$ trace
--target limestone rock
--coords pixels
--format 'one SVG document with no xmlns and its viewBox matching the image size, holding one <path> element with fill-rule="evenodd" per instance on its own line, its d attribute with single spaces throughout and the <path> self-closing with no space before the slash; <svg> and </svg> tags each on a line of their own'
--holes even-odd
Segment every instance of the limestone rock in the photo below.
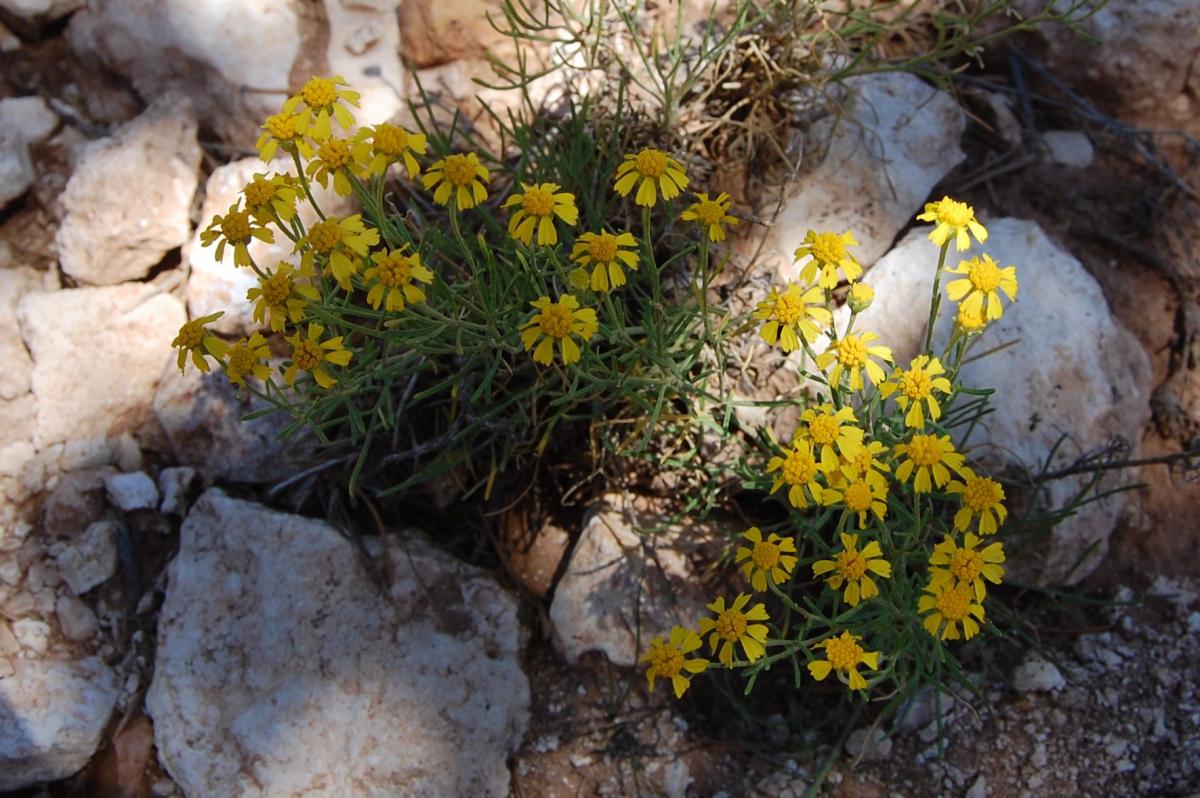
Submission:
<svg viewBox="0 0 1200 798">
<path fill-rule="evenodd" d="M 117 523 L 109 520 L 92 522 L 78 539 L 55 549 L 58 568 L 63 579 L 75 594 L 80 596 L 113 576 L 116 569 L 117 552 L 116 547 Z"/>
<path fill-rule="evenodd" d="M 86 0 L 0 0 L 0 9 L 22 19 L 38 22 L 51 22 L 75 11 L 84 6 Z"/>
<path fill-rule="evenodd" d="M 401 25 L 397 10 L 408 4 L 393 0 L 366 3 L 361 0 L 324 0 L 325 15 L 328 26 L 327 60 L 330 74 L 343 75 L 360 94 L 360 108 L 354 113 L 360 125 L 369 125 L 387 121 L 405 107 L 405 97 L 401 92 L 407 81 L 407 71 L 400 60 Z"/>
<path fill-rule="evenodd" d="M 113 674 L 101 660 L 90 657 L 77 661 L 57 656 L 44 658 L 13 658 L 10 662 L 12 674 L 0 680 L 0 764 L 0 790 L 15 790 L 42 782 L 66 778 L 83 767 L 95 751 L 116 699 L 116 690 Z"/>
<path fill-rule="evenodd" d="M 171 359 L 171 342 L 186 319 L 181 302 L 148 284 L 130 284 L 115 286 L 28 293 L 18 305 L 18 318 L 33 360 L 32 389 L 38 401 L 34 443 L 39 450 L 55 442 L 117 434 L 135 429 L 148 419 L 153 398 L 166 361 Z M 87 390 L 89 401 L 79 402 L 79 391 Z"/>
<path fill-rule="evenodd" d="M 549 613 L 558 646 L 568 661 L 575 662 L 587 651 L 601 651 L 616 665 L 633 666 L 638 659 L 638 617 L 642 650 L 655 635 L 666 635 L 674 624 L 692 627 L 705 612 L 704 601 L 690 563 L 705 536 L 694 529 L 671 528 L 655 537 L 643 537 L 635 529 L 659 527 L 665 519 L 645 503 L 614 495 L 607 497 L 586 522 L 566 570 L 558 584 Z M 640 613 L 638 605 L 640 583 Z"/>
<path fill-rule="evenodd" d="M 976 352 L 1011 343 L 1008 347 L 963 366 L 961 374 L 966 386 L 995 388 L 990 415 L 983 418 L 967 445 L 973 448 L 970 456 L 997 473 L 1008 469 L 1037 471 L 1062 435 L 1068 436 L 1051 467 L 1062 467 L 1080 455 L 1124 436 L 1135 448 L 1150 414 L 1151 363 L 1136 339 L 1111 314 L 1101 289 L 1080 263 L 1048 238 L 1036 223 L 1013 219 L 985 221 L 990 234 L 986 245 L 970 252 L 986 251 L 1003 266 L 1016 265 L 1020 284 L 1019 297 L 984 334 Z M 938 249 L 927 240 L 928 226 L 917 227 L 864 278 L 876 289 L 875 303 L 860 316 L 855 328 L 877 332 L 903 367 L 917 351 L 926 317 Z M 1074 584 L 1091 572 L 1103 556 L 1125 496 L 1118 495 L 1087 505 L 1055 527 L 1052 533 L 1023 557 L 1009 556 L 1010 579 L 1044 585 Z M 1062 507 L 1086 484 L 1084 476 L 1049 481 L 1044 492 L 1052 508 Z M 953 303 L 944 302 L 941 322 L 935 329 L 935 349 L 940 351 L 948 335 Z M 1111 477 L 1101 484 L 1112 487 Z"/>
<path fill-rule="evenodd" d="M 1094 148 L 1087 135 L 1079 131 L 1065 130 L 1050 130 L 1041 134 L 1041 141 L 1048 159 L 1054 164 L 1071 169 L 1082 169 L 1088 167 L 1094 161 L 1095 153 Z"/>
<path fill-rule="evenodd" d="M 74 540 L 90 525 L 100 517 L 105 508 L 103 489 L 105 476 L 110 472 L 104 469 L 85 468 L 59 477 L 46 499 L 43 508 L 43 528 L 49 539 Z"/>
<path fill-rule="evenodd" d="M 190 208 L 198 183 L 197 175 L 201 154 L 197 138 L 197 122 L 190 101 L 177 95 L 162 98 L 141 115 L 117 129 L 111 137 L 90 143 L 84 150 L 61 199 L 66 213 L 56 238 L 62 269 L 82 284 L 108 285 L 143 278 L 169 251 L 184 244 L 190 233 Z"/>
<path fill-rule="evenodd" d="M 187 466 L 167 467 L 160 472 L 158 480 L 158 487 L 162 500 L 159 510 L 165 514 L 183 514 L 186 510 L 187 503 L 190 499 L 189 490 L 196 477 L 196 469 Z"/>
<path fill-rule="evenodd" d="M 148 474 L 139 471 L 130 473 L 113 474 L 106 477 L 104 481 L 110 501 L 119 509 L 126 512 L 135 510 L 156 508 L 158 501 L 158 489 L 154 481 Z"/>
<path fill-rule="evenodd" d="M 6 365 L 0 372 L 0 399 L 13 400 L 28 393 L 31 387 L 32 360 L 21 338 L 16 312 L 18 303 L 25 294 L 38 289 L 42 286 L 42 275 L 35 270 L 27 267 L 0 268 L 0 361 Z"/>
<path fill-rule="evenodd" d="M 49 137 L 57 126 L 57 117 L 40 97 L 17 97 L 0 100 L 0 209 L 24 194 L 34 182 L 35 172 L 28 147 Z"/>
<path fill-rule="evenodd" d="M 200 121 L 228 142 L 248 147 L 255 142 L 264 117 L 279 110 L 290 87 L 290 76 L 301 47 L 299 9 L 292 3 L 197 3 L 193 0 L 108 0 L 90 5 L 70 20 L 67 35 L 73 50 L 83 58 L 98 58 L 106 67 L 130 80 L 140 95 L 149 102 L 175 89 L 194 99 Z"/>
<path fill-rule="evenodd" d="M 1015 671 L 1013 675 L 1013 687 L 1021 692 L 1047 692 L 1060 690 L 1066 686 L 1066 680 L 1055 665 L 1037 656 L 1029 656 Z"/>
<path fill-rule="evenodd" d="M 58 598 L 56 605 L 56 613 L 63 635 L 69 640 L 79 642 L 87 641 L 94 637 L 98 629 L 98 622 L 95 615 L 88 606 L 74 596 L 63 595 Z"/>
<path fill-rule="evenodd" d="M 429 67 L 453 61 L 480 56 L 490 45 L 501 41 L 503 37 L 493 29 L 487 18 L 490 12 L 494 18 L 502 18 L 502 4 L 496 0 L 469 0 L 453 3 L 440 3 L 435 0 L 411 0 L 399 4 L 400 27 L 402 32 L 401 52 L 409 65 L 419 68 Z"/>
<path fill-rule="evenodd" d="M 482 572 L 456 562 L 414 536 L 393 559 L 395 582 L 384 597 L 364 574 L 352 545 L 333 528 L 319 521 L 283 514 L 211 490 L 201 497 L 183 525 L 179 553 L 168 569 L 169 582 L 160 620 L 155 675 L 147 697 L 161 762 L 186 795 L 260 796 L 427 795 L 507 796 L 510 784 L 505 759 L 520 743 L 527 722 L 530 687 L 518 663 L 520 634 L 515 601 Z"/>
</svg>

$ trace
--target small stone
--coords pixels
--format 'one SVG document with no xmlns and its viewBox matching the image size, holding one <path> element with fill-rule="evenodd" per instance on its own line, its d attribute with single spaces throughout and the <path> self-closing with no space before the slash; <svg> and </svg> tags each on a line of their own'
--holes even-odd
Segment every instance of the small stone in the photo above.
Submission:
<svg viewBox="0 0 1200 798">
<path fill-rule="evenodd" d="M 862 728 L 852 732 L 846 742 L 846 750 L 852 756 L 860 759 L 865 762 L 880 761 L 886 760 L 890 756 L 892 748 L 892 740 L 888 738 L 881 729 Z"/>
<path fill-rule="evenodd" d="M 42 97 L 35 96 L 12 97 L 0 100 L 0 130 L 4 130 L 4 135 L 11 136 L 28 144 L 38 144 L 49 138 L 59 126 L 59 118 Z"/>
<path fill-rule="evenodd" d="M 139 471 L 134 473 L 112 474 L 106 477 L 104 482 L 111 502 L 119 509 L 126 512 L 144 509 L 152 509 L 156 507 L 159 499 L 158 490 L 154 481 L 148 474 Z"/>
<path fill-rule="evenodd" d="M 1095 155 L 1094 148 L 1090 140 L 1084 133 L 1077 131 L 1063 131 L 1047 131 L 1043 133 L 1041 139 L 1051 162 L 1070 169 L 1082 169 L 1091 165 Z"/>
<path fill-rule="evenodd" d="M 141 450 L 136 440 L 127 433 L 123 433 L 112 442 L 114 463 L 122 472 L 131 472 L 143 470 L 143 458 Z"/>
<path fill-rule="evenodd" d="M 1013 686 L 1020 692 L 1047 692 L 1061 690 L 1066 684 L 1066 680 L 1054 664 L 1031 655 L 1017 668 L 1013 675 Z"/>
<path fill-rule="evenodd" d="M 59 570 L 64 580 L 76 595 L 82 595 L 113 576 L 115 572 L 117 556 L 116 547 L 117 522 L 109 520 L 93 522 L 78 540 L 68 544 L 56 558 Z"/>
<path fill-rule="evenodd" d="M 76 11 L 85 5 L 86 0 L 0 0 L 0 8 L 7 12 L 27 21 L 40 23 L 51 22 Z"/>
<path fill-rule="evenodd" d="M 188 465 L 164 468 L 160 473 L 158 482 L 159 490 L 162 496 L 162 500 L 159 510 L 165 514 L 183 514 L 186 509 L 187 494 L 196 477 L 196 470 Z"/>
<path fill-rule="evenodd" d="M 987 781 L 985 776 L 980 775 L 966 792 L 964 798 L 986 798 L 987 794 Z"/>
<path fill-rule="evenodd" d="M 37 654 L 42 654 L 46 652 L 49 646 L 51 631 L 50 626 L 44 622 L 33 618 L 23 618 L 12 623 L 12 633 L 23 648 Z"/>
<path fill-rule="evenodd" d="M 90 608 L 76 597 L 69 595 L 61 595 L 56 602 L 56 613 L 64 636 L 73 641 L 80 642 L 88 640 L 94 637 L 98 629 L 97 618 Z"/>
<path fill-rule="evenodd" d="M 174 782 L 168 779 L 161 779 L 154 782 L 150 788 L 151 793 L 154 798 L 169 798 L 178 794 L 178 789 Z"/>
</svg>

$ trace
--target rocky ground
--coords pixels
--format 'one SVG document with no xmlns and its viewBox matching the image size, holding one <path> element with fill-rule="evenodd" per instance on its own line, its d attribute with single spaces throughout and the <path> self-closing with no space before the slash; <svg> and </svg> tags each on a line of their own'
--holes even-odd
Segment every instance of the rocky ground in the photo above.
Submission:
<svg viewBox="0 0 1200 798">
<path fill-rule="evenodd" d="M 179 375 L 169 343 L 184 320 L 225 308 L 221 332 L 240 335 L 252 328 L 244 275 L 215 262 L 197 232 L 261 165 L 251 147 L 259 121 L 312 73 L 342 73 L 364 93 L 364 123 L 402 116 L 415 80 L 477 119 L 476 93 L 497 107 L 507 99 L 469 83 L 485 70 L 484 49 L 505 50 L 483 16 L 499 4 L 333 0 L 239 5 L 205 0 L 0 0 L 0 464 L 0 790 L 20 795 L 579 795 L 800 796 L 824 775 L 824 791 L 838 796 L 1189 795 L 1200 792 L 1200 540 L 1193 532 L 1200 491 L 1185 469 L 1156 462 L 1189 446 L 1200 432 L 1200 393 L 1191 341 L 1200 276 L 1195 222 L 1163 210 L 1197 181 L 1200 12 L 1190 0 L 1114 0 L 1087 24 L 1106 44 L 1085 44 L 1063 30 L 1046 29 L 951 96 L 906 73 L 860 77 L 825 159 L 791 187 L 765 236 L 763 265 L 722 285 L 732 304 L 751 302 L 792 268 L 790 253 L 808 227 L 853 228 L 879 300 L 863 319 L 903 357 L 919 334 L 907 309 L 925 300 L 923 233 L 910 225 L 925 200 L 947 192 L 970 199 L 991 231 L 992 255 L 1021 267 L 1021 299 L 990 334 L 1007 347 L 973 366 L 972 378 L 1006 398 L 971 441 L 1017 483 L 1066 435 L 1055 469 L 1103 449 L 1147 464 L 1109 474 L 1103 486 L 1144 485 L 1084 507 L 1020 566 L 1012 600 L 1035 621 L 974 666 L 977 691 L 917 696 L 895 728 L 855 728 L 843 746 L 774 709 L 722 725 L 714 691 L 680 704 L 647 692 L 634 664 L 647 636 L 700 614 L 697 571 L 713 559 L 722 530 L 673 527 L 650 539 L 633 532 L 664 510 L 654 499 L 611 494 L 575 527 L 529 525 L 515 513 L 489 569 L 466 563 L 435 545 L 440 529 L 400 522 L 384 537 L 346 538 L 330 520 L 299 515 L 270 490 L 310 463 L 310 440 L 277 441 L 282 419 L 240 420 L 256 404 L 217 376 Z M 794 390 L 795 363 L 752 350 L 737 390 L 764 399 Z M 1049 500 L 1060 504 L 1084 484 L 1077 474 L 1053 482 Z"/>
</svg>

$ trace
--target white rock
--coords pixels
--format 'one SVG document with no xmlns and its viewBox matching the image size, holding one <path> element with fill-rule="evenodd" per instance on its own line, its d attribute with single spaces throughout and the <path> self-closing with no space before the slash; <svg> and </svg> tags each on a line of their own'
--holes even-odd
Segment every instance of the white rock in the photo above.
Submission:
<svg viewBox="0 0 1200 798">
<path fill-rule="evenodd" d="M 291 3 L 197 2 L 193 0 L 108 0 L 90 5 L 71 19 L 67 34 L 72 47 L 82 58 L 98 58 L 110 69 L 130 80 L 140 95 L 150 101 L 174 89 L 194 99 L 200 120 L 225 140 L 244 146 L 253 145 L 264 117 L 279 110 L 288 89 L 291 73 L 301 47 L 300 13 Z"/>
<path fill-rule="evenodd" d="M 136 429 L 148 419 L 150 407 L 165 362 L 172 359 L 171 342 L 186 319 L 181 302 L 147 284 L 129 284 L 118 286 L 30 293 L 18 305 L 18 318 L 34 362 L 32 389 L 39 402 L 34 442 L 39 450 L 54 442 L 114 434 Z M 87 390 L 88 402 L 80 401 L 80 390 Z"/>
<path fill-rule="evenodd" d="M 846 742 L 846 750 L 849 755 L 864 762 L 879 761 L 887 760 L 890 756 L 893 745 L 892 741 L 881 729 L 861 728 L 852 732 Z"/>
<path fill-rule="evenodd" d="M 987 798 L 988 793 L 987 786 L 987 780 L 984 775 L 980 775 L 972 784 L 965 794 L 964 798 Z"/>
<path fill-rule="evenodd" d="M 92 523 L 77 540 L 66 545 L 56 558 L 60 574 L 75 595 L 82 595 L 113 576 L 116 569 L 117 554 L 116 547 L 117 522 L 106 520 Z"/>
<path fill-rule="evenodd" d="M 634 666 L 639 655 L 637 633 L 640 618 L 640 640 L 643 651 L 653 637 L 668 634 L 674 624 L 692 627 L 705 612 L 704 601 L 688 558 L 699 539 L 696 530 L 674 527 L 653 538 L 639 536 L 634 527 L 653 527 L 665 520 L 618 495 L 609 495 L 586 522 L 566 570 L 556 588 L 550 611 L 555 640 L 566 659 L 574 664 L 586 651 L 602 651 L 612 663 L 623 666 Z M 638 605 L 640 581 L 641 610 Z"/>
<path fill-rule="evenodd" d="M 860 245 L 850 251 L 866 266 L 885 253 L 899 231 L 919 213 L 932 188 L 964 158 L 958 144 L 965 126 L 963 114 L 952 98 L 907 73 L 890 73 L 852 79 L 847 83 L 855 96 L 831 139 L 826 156 L 814 170 L 802 177 L 795 192 L 786 201 L 772 229 L 768 232 L 762 255 L 781 261 L 780 280 L 795 279 L 799 269 L 793 265 L 794 252 L 809 230 L 838 232 L 851 231 Z"/>
<path fill-rule="evenodd" d="M 325 15 L 328 26 L 329 42 L 326 54 L 330 73 L 344 76 L 361 95 L 359 109 L 354 113 L 360 126 L 386 122 L 405 107 L 405 97 L 401 92 L 407 81 L 407 71 L 401 61 L 401 23 L 397 11 L 403 4 L 396 0 L 389 3 L 371 4 L 341 0 L 324 0 Z"/>
<path fill-rule="evenodd" d="M 113 474 L 105 477 L 105 485 L 110 500 L 119 510 L 126 511 L 156 508 L 159 499 L 157 486 L 154 481 L 147 473 L 140 472 Z"/>
<path fill-rule="evenodd" d="M 210 490 L 200 498 L 182 527 L 179 554 L 171 565 L 160 621 L 154 679 L 147 697 L 161 762 L 186 795 L 509 795 L 509 773 L 504 760 L 521 744 L 529 709 L 529 684 L 518 663 L 520 634 L 516 602 L 482 572 L 456 562 L 414 536 L 393 557 L 396 580 L 385 598 L 365 575 L 352 545 L 335 529 L 315 520 L 282 514 Z"/>
<path fill-rule="evenodd" d="M 0 9 L 27 20 L 43 22 L 53 21 L 77 10 L 85 5 L 86 0 L 0 0 Z"/>
<path fill-rule="evenodd" d="M 175 94 L 161 99 L 135 119 L 117 129 L 111 137 L 87 144 L 61 198 L 65 214 L 56 238 L 62 270 L 80 283 L 108 285 L 142 278 L 171 250 L 182 245 L 189 238 L 191 205 L 198 183 L 198 169 L 201 153 L 197 139 L 197 122 L 190 100 Z"/>
<path fill-rule="evenodd" d="M 0 361 L 6 365 L 0 372 L 0 399 L 13 400 L 28 393 L 31 388 L 32 361 L 28 350 L 22 341 L 17 316 L 17 305 L 24 295 L 41 287 L 42 275 L 31 268 L 16 266 L 0 269 Z"/>
<path fill-rule="evenodd" d="M 1093 145 L 1087 135 L 1079 131 L 1065 130 L 1054 130 L 1044 132 L 1040 137 L 1051 162 L 1070 169 L 1082 169 L 1088 167 L 1093 162 L 1095 154 Z"/>
<path fill-rule="evenodd" d="M 1012 469 L 1037 471 L 1063 434 L 1069 436 L 1051 467 L 1062 467 L 1083 453 L 1105 445 L 1116 436 L 1133 436 L 1134 451 L 1149 414 L 1150 362 L 1137 340 L 1111 315 L 1101 289 L 1078 261 L 1049 239 L 1034 222 L 1011 219 L 984 221 L 990 233 L 986 246 L 967 253 L 986 251 L 1003 266 L 1016 265 L 1020 287 L 1018 301 L 1005 309 L 1002 320 L 990 326 L 977 345 L 976 353 L 1011 343 L 1008 347 L 964 366 L 961 373 L 965 386 L 996 389 L 991 402 L 992 413 L 983 418 L 969 441 L 971 457 L 991 472 Z M 880 333 L 882 344 L 892 347 L 897 362 L 905 366 L 918 349 L 927 314 L 938 250 L 927 239 L 928 225 L 915 229 L 865 276 L 876 292 L 875 303 L 860 316 L 855 328 Z M 1125 496 L 1119 495 L 1082 507 L 1077 514 L 1063 521 L 1025 557 L 1008 556 L 1010 581 L 1054 585 L 1077 583 L 1094 569 L 1103 556 Z M 1087 482 L 1081 475 L 1048 482 L 1043 498 L 1054 508 L 1065 506 Z M 942 351 L 954 304 L 943 301 L 943 314 L 935 335 L 935 349 Z"/>
<path fill-rule="evenodd" d="M 490 46 L 504 39 L 489 23 L 487 16 L 502 20 L 503 6 L 498 0 L 463 0 L 453 3 L 445 3 L 434 0 L 411 0 L 399 4 L 399 12 L 400 28 L 403 32 L 401 51 L 406 62 L 416 67 L 429 67 L 463 59 L 480 57 Z"/>
<path fill-rule="evenodd" d="M 36 423 L 36 402 L 32 393 L 26 393 L 12 400 L 0 399 L 0 447 L 6 447 L 32 441 L 34 435 Z"/>
<path fill-rule="evenodd" d="M 35 176 L 27 145 L 22 142 L 10 140 L 0 131 L 0 209 L 4 208 L 12 201 L 22 196 L 32 184 Z"/>
<path fill-rule="evenodd" d="M 113 674 L 97 657 L 78 660 L 51 658 L 38 660 L 21 658 L 12 661 L 13 675 L 0 680 L 0 763 L 0 790 L 15 790 L 42 782 L 66 778 L 85 766 L 96 749 L 114 705 L 116 694 Z"/>
<path fill-rule="evenodd" d="M 1059 690 L 1066 686 L 1066 681 L 1061 673 L 1055 665 L 1031 654 L 1013 673 L 1013 687 L 1020 692 L 1047 692 Z"/>
<path fill-rule="evenodd" d="M 159 474 L 158 485 L 162 500 L 159 510 L 165 514 L 182 514 L 186 509 L 187 494 L 196 476 L 196 469 L 186 466 L 164 468 Z"/>
<path fill-rule="evenodd" d="M 23 648 L 36 654 L 45 653 L 49 646 L 51 631 L 50 627 L 42 621 L 32 618 L 23 618 L 12 623 L 11 627 L 13 635 Z"/>
<path fill-rule="evenodd" d="M 88 641 L 94 637 L 98 629 L 97 618 L 90 608 L 76 597 L 69 595 L 60 595 L 56 603 L 56 614 L 63 634 L 67 639 L 78 642 Z"/>
<path fill-rule="evenodd" d="M 104 478 L 112 469 L 99 468 L 78 471 L 63 475 L 46 498 L 43 507 L 43 528 L 49 539 L 72 540 L 78 537 L 91 523 L 99 518 L 105 508 L 103 489 Z"/>
<path fill-rule="evenodd" d="M 4 130 L 4 135 L 11 136 L 28 144 L 35 144 L 43 142 L 53 134 L 59 125 L 58 117 L 42 97 L 38 96 L 9 97 L 0 101 L 0 130 Z"/>
</svg>

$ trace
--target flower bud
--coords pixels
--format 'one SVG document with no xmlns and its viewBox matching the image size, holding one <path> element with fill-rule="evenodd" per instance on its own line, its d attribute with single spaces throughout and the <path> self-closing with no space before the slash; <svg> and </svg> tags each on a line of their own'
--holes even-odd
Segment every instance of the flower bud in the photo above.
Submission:
<svg viewBox="0 0 1200 798">
<path fill-rule="evenodd" d="M 862 282 L 856 282 L 851 285 L 848 297 L 848 304 L 852 312 L 856 313 L 860 313 L 867 309 L 872 303 L 874 298 L 874 289 L 869 285 Z"/>
</svg>

